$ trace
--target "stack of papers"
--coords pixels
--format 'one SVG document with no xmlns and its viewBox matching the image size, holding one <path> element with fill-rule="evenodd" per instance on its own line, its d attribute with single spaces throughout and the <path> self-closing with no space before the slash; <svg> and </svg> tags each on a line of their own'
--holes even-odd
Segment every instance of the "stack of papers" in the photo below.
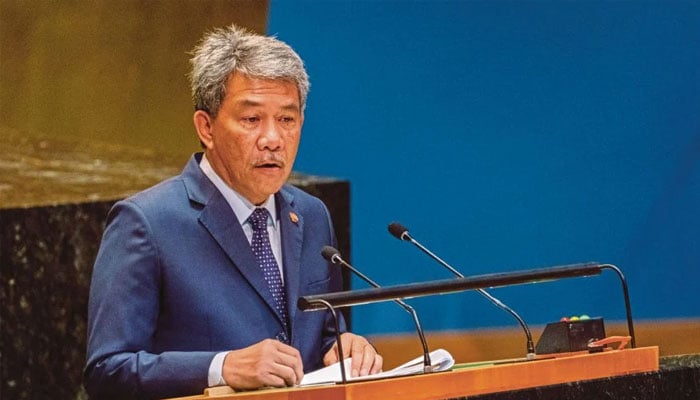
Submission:
<svg viewBox="0 0 700 400">
<path fill-rule="evenodd" d="M 352 358 L 344 359 L 344 363 L 347 381 L 352 381 L 371 380 L 392 377 L 423 373 L 424 369 L 424 358 L 422 355 L 391 370 L 371 375 L 354 377 L 350 376 L 351 371 L 350 369 Z M 299 386 L 318 385 L 318 384 L 342 382 L 341 370 L 339 362 L 309 373 L 305 374 Z M 454 364 L 454 360 L 451 354 L 443 349 L 438 349 L 429 353 L 433 372 L 449 370 Z"/>
</svg>

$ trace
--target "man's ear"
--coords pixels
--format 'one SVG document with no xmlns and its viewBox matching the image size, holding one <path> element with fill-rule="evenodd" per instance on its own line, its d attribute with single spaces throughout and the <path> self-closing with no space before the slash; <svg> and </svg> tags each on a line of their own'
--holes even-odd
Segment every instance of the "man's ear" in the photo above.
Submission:
<svg viewBox="0 0 700 400">
<path fill-rule="evenodd" d="M 213 121 L 209 114 L 205 111 L 201 110 L 196 110 L 193 116 L 194 125 L 198 135 L 199 139 L 202 144 L 204 148 L 208 149 L 212 148 L 213 144 L 212 125 Z"/>
</svg>

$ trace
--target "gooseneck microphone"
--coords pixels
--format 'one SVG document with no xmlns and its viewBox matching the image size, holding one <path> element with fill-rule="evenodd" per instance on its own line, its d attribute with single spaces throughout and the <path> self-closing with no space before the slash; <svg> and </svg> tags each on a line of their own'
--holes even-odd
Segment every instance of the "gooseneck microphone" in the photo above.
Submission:
<svg viewBox="0 0 700 400">
<path fill-rule="evenodd" d="M 408 232 L 408 229 L 398 222 L 392 222 L 388 227 L 389 232 L 398 239 L 404 241 L 409 241 L 434 260 L 447 269 L 456 276 L 461 278 L 465 278 L 465 276 L 413 238 Z M 531 333 L 529 328 L 523 319 L 512 309 L 483 289 L 475 289 L 482 295 L 498 307 L 512 315 L 519 323 L 525 332 L 527 340 L 527 350 L 526 357 L 529 361 L 535 358 L 535 348 Z"/>
<path fill-rule="evenodd" d="M 424 372 L 431 372 L 432 368 L 429 351 L 426 340 L 415 309 L 400 299 L 395 299 L 394 302 L 400 306 L 412 316 L 423 348 L 424 368 Z M 328 261 L 334 264 L 339 264 L 347 268 L 370 285 L 376 288 L 381 288 L 378 284 L 362 273 L 342 258 L 338 250 L 330 246 L 324 246 L 321 252 L 322 256 Z"/>
</svg>

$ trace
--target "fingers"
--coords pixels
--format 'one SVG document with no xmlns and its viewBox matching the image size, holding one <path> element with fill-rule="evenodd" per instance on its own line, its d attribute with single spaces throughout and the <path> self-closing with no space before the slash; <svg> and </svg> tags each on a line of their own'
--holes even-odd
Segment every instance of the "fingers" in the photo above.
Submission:
<svg viewBox="0 0 700 400">
<path fill-rule="evenodd" d="M 246 348 L 229 352 L 224 361 L 223 374 L 225 382 L 232 387 L 242 389 L 252 389 L 267 386 L 290 386 L 300 383 L 303 376 L 303 369 L 301 357 L 298 351 L 290 346 L 275 340 L 267 339 Z"/>
<path fill-rule="evenodd" d="M 352 357 L 351 372 L 351 376 L 355 377 L 367 375 L 369 369 L 366 367 L 366 363 L 365 357 L 370 357 L 366 353 L 368 345 L 368 344 L 363 343 L 358 339 L 352 341 L 352 345 L 350 349 L 350 356 Z M 364 365 L 365 369 L 362 369 Z"/>
<path fill-rule="evenodd" d="M 369 373 L 370 375 L 382 372 L 383 364 L 383 357 L 379 354 L 375 354 L 375 358 Z"/>
<path fill-rule="evenodd" d="M 269 371 L 270 377 L 273 381 L 279 381 L 280 378 L 283 382 L 271 386 L 292 386 L 300 383 L 303 376 L 303 368 L 300 353 L 295 349 L 278 341 L 273 341 L 276 351 L 271 356 L 273 362 Z"/>
<path fill-rule="evenodd" d="M 288 362 L 283 365 L 291 367 L 292 371 L 291 380 L 285 380 L 285 383 L 289 386 L 300 384 L 304 374 L 303 369 L 303 365 L 301 356 L 298 350 L 290 346 L 279 343 L 285 347 L 285 350 L 290 354 L 284 353 L 289 357 Z"/>
<path fill-rule="evenodd" d="M 381 371 L 382 361 L 381 356 L 379 356 L 373 346 L 365 339 L 358 336 L 353 342 L 351 349 L 352 364 L 351 365 L 351 376 L 364 376 Z"/>
<path fill-rule="evenodd" d="M 381 372 L 383 361 L 382 357 L 377 353 L 375 348 L 363 337 L 350 333 L 345 333 L 341 335 L 341 342 L 343 349 L 343 358 L 352 357 L 350 369 L 350 376 L 355 377 L 360 376 L 364 376 L 375 373 Z M 338 361 L 338 355 L 337 344 L 336 344 L 324 355 L 324 364 L 329 365 Z"/>
<path fill-rule="evenodd" d="M 326 353 L 323 359 L 323 362 L 325 366 L 326 366 L 330 365 L 339 361 L 337 343 L 334 343 L 334 344 L 330 350 Z"/>
</svg>

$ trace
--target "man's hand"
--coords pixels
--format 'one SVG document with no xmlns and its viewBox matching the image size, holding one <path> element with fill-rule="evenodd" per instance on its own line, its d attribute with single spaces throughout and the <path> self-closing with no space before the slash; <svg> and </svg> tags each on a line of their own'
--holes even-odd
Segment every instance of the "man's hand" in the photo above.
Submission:
<svg viewBox="0 0 700 400">
<path fill-rule="evenodd" d="M 223 364 L 222 375 L 227 385 L 237 389 L 254 389 L 266 386 L 278 387 L 289 386 L 299 384 L 303 376 L 303 369 L 301 356 L 296 349 L 276 340 L 266 339 L 251 346 L 238 350 L 230 351 L 226 356 Z"/>
<path fill-rule="evenodd" d="M 343 358 L 352 357 L 351 370 L 351 377 L 364 376 L 381 372 L 383 362 L 383 358 L 377 353 L 375 349 L 364 337 L 347 332 L 342 334 L 340 338 L 343 349 Z M 339 361 L 337 343 L 335 343 L 331 349 L 325 354 L 323 361 L 326 366 Z"/>
</svg>

